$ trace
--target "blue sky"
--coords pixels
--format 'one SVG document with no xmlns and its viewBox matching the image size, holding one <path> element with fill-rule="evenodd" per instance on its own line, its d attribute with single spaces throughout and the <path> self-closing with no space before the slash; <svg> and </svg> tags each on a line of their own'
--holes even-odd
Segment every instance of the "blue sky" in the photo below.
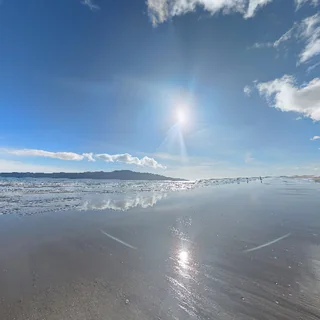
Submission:
<svg viewBox="0 0 320 320">
<path fill-rule="evenodd" d="M 320 174 L 320 134 L 320 17 L 318 0 L 281 1 L 269 0 L 99 0 L 92 1 L 68 0 L 43 1 L 35 0 L 2 0 L 0 7 L 0 59 L 1 63 L 0 84 L 0 171 L 85 171 L 125 169 L 151 172 L 190 179 L 216 177 L 292 174 Z M 184 120 L 178 118 L 177 113 L 181 113 Z"/>
</svg>

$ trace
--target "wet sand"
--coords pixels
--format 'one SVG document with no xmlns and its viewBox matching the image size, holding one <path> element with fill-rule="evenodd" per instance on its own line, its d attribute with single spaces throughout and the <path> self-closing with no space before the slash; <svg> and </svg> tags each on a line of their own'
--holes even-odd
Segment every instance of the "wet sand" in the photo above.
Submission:
<svg viewBox="0 0 320 320">
<path fill-rule="evenodd" d="M 10 215 L 0 217 L 0 319 L 7 320 L 45 319 L 49 320 L 82 319 L 248 319 L 320 319 L 320 184 L 296 181 L 269 181 L 245 184 L 210 187 L 171 194 L 151 208 L 134 208 L 125 212 L 111 210 L 50 213 L 23 217 Z"/>
</svg>

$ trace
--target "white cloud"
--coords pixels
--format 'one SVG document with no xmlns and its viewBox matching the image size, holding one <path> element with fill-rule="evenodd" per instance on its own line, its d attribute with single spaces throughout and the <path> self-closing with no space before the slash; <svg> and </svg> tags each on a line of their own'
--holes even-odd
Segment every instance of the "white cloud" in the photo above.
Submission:
<svg viewBox="0 0 320 320">
<path fill-rule="evenodd" d="M 304 19 L 300 25 L 299 29 L 300 33 L 300 37 L 305 40 L 306 44 L 305 47 L 299 56 L 300 58 L 300 63 L 304 63 L 320 53 L 320 14 L 318 13 L 305 19 Z"/>
<path fill-rule="evenodd" d="M 294 25 L 277 40 L 273 42 L 255 43 L 249 48 L 258 49 L 269 47 L 277 48 L 283 43 L 289 40 L 293 37 L 302 42 L 304 46 L 303 50 L 300 52 L 298 64 L 308 62 L 312 58 L 320 53 L 320 14 L 318 13 L 308 17 L 298 23 L 294 23 Z"/>
<path fill-rule="evenodd" d="M 316 121 L 320 121 L 320 79 L 316 78 L 300 87 L 297 87 L 293 76 L 285 75 L 281 78 L 266 82 L 257 84 L 256 86 L 260 94 L 265 97 L 274 107 L 284 112 L 288 112 L 291 111 L 299 113 Z"/>
<path fill-rule="evenodd" d="M 53 152 L 41 150 L 33 149 L 6 149 L 5 151 L 10 154 L 18 156 L 24 156 L 45 157 L 58 159 L 65 160 L 74 160 L 79 161 L 84 159 L 85 157 L 84 155 L 76 154 L 78 153 L 68 152 Z"/>
<path fill-rule="evenodd" d="M 97 161 L 93 158 L 93 153 L 83 153 L 83 157 L 87 158 L 89 160 L 87 161 L 93 162 Z"/>
<path fill-rule="evenodd" d="M 146 156 L 140 159 L 129 154 L 128 153 L 111 155 L 107 154 L 99 154 L 87 153 L 79 154 L 71 152 L 53 152 L 41 150 L 33 149 L 0 149 L 0 151 L 6 153 L 18 156 L 22 156 L 27 157 L 29 156 L 34 157 L 42 157 L 53 158 L 63 160 L 71 160 L 78 161 L 86 159 L 92 162 L 96 161 L 97 158 L 106 162 L 119 162 L 129 164 L 134 164 L 139 166 L 148 167 L 156 169 L 165 169 L 167 168 L 159 163 L 153 158 Z"/>
<path fill-rule="evenodd" d="M 119 162 L 128 164 L 132 164 L 145 167 L 150 167 L 155 169 L 159 168 L 162 169 L 166 169 L 166 167 L 160 164 L 154 159 L 146 156 L 140 159 L 138 157 L 134 157 L 131 155 L 127 153 L 123 154 L 117 154 L 113 155 L 105 154 L 97 154 L 96 153 L 95 158 L 100 159 L 106 162 Z"/>
<path fill-rule="evenodd" d="M 95 11 L 93 10 L 98 10 L 101 8 L 92 1 L 94 0 L 82 0 L 81 3 L 89 7 L 91 9 L 89 10 Z"/>
<path fill-rule="evenodd" d="M 271 0 L 250 0 L 248 6 L 246 14 L 244 16 L 245 18 L 249 18 L 253 17 L 258 9 L 266 5 L 271 2 L 273 1 Z"/>
<path fill-rule="evenodd" d="M 273 1 L 271 0 L 147 0 L 147 4 L 150 18 L 154 26 L 164 22 L 172 17 L 181 15 L 194 11 L 199 7 L 213 15 L 220 12 L 224 14 L 234 13 L 237 12 L 243 15 L 244 18 L 250 18 L 254 16 L 258 9 L 259 9 Z"/>
<path fill-rule="evenodd" d="M 251 87 L 247 85 L 248 86 L 245 86 L 243 90 L 245 94 L 245 95 L 249 97 L 251 95 L 252 89 Z"/>
<path fill-rule="evenodd" d="M 314 141 L 320 139 L 320 136 L 315 136 L 310 139 L 312 141 Z"/>
</svg>

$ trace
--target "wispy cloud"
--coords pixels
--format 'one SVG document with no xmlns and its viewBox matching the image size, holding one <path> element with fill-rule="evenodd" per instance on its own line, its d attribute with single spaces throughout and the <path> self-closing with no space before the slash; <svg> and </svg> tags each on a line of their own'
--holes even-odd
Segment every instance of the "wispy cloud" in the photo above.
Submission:
<svg viewBox="0 0 320 320">
<path fill-rule="evenodd" d="M 245 155 L 244 159 L 245 163 L 249 164 L 254 162 L 255 160 L 255 158 L 253 157 L 251 152 L 247 152 Z"/>
<path fill-rule="evenodd" d="M 195 11 L 197 8 L 201 8 L 213 15 L 220 12 L 224 14 L 228 14 L 237 12 L 243 15 L 244 18 L 250 18 L 254 16 L 258 10 L 272 1 L 273 0 L 187 0 L 147 0 L 147 4 L 150 18 L 154 26 L 158 25 L 175 16 L 183 15 L 184 14 Z"/>
<path fill-rule="evenodd" d="M 158 168 L 162 169 L 166 169 L 166 167 L 160 164 L 154 159 L 146 156 L 140 159 L 131 155 L 127 153 L 123 154 L 117 154 L 113 155 L 105 154 L 97 154 L 96 153 L 95 158 L 100 159 L 106 162 L 117 162 L 129 164 L 133 164 L 138 166 L 149 167 L 156 169 Z"/>
<path fill-rule="evenodd" d="M 253 44 L 250 48 L 251 49 L 273 48 L 277 48 L 283 43 L 291 39 L 294 33 L 294 32 L 296 25 L 295 25 L 282 35 L 276 40 L 272 42 L 257 42 Z"/>
<path fill-rule="evenodd" d="M 295 28 L 295 25 L 286 32 L 277 40 L 273 43 L 273 47 L 277 48 L 278 47 L 283 43 L 291 39 L 292 36 Z"/>
<path fill-rule="evenodd" d="M 299 113 L 316 121 L 320 121 L 320 79 L 316 78 L 300 87 L 296 85 L 295 79 L 293 76 L 285 75 L 281 78 L 275 79 L 271 81 L 257 84 L 256 86 L 260 94 L 266 98 L 270 104 L 272 106 L 284 112 L 288 112 L 291 111 Z"/>
<path fill-rule="evenodd" d="M 90 10 L 94 11 L 95 10 L 99 10 L 100 8 L 99 6 L 95 4 L 93 0 L 82 0 L 81 3 L 89 7 L 90 9 Z"/>
<path fill-rule="evenodd" d="M 305 19 L 304 19 L 299 27 L 300 37 L 305 40 L 306 44 L 305 48 L 303 50 L 299 55 L 300 59 L 299 63 L 304 63 L 320 53 L 320 14 L 318 13 Z"/>
<path fill-rule="evenodd" d="M 297 22 L 277 40 L 273 42 L 258 42 L 254 44 L 250 47 L 251 49 L 272 48 L 278 48 L 282 44 L 293 38 L 293 37 L 304 44 L 304 49 L 300 52 L 299 57 L 298 64 L 305 63 L 309 61 L 312 58 L 320 53 L 320 14 L 318 13 L 308 17 L 297 23 Z"/>
<path fill-rule="evenodd" d="M 302 6 L 307 3 L 312 4 L 310 5 L 317 6 L 320 2 L 320 0 L 295 0 L 296 8 L 297 10 L 301 8 L 301 6 Z"/>
<path fill-rule="evenodd" d="M 153 158 L 146 156 L 140 159 L 131 155 L 127 153 L 123 154 L 116 154 L 112 155 L 108 154 L 101 154 L 85 153 L 81 154 L 70 152 L 54 152 L 42 150 L 32 149 L 0 149 L 1 152 L 17 156 L 26 157 L 44 157 L 72 161 L 80 161 L 86 159 L 89 161 L 94 162 L 97 158 L 106 162 L 118 162 L 127 164 L 131 164 L 144 167 L 148 167 L 156 169 L 165 169 L 167 168 L 159 163 Z"/>
<path fill-rule="evenodd" d="M 316 63 L 308 67 L 306 71 L 308 74 L 313 71 L 313 70 L 319 66 L 320 66 L 320 62 Z"/>
<path fill-rule="evenodd" d="M 274 47 L 274 42 L 257 42 L 247 48 L 250 49 L 258 49 L 267 48 Z"/>
<path fill-rule="evenodd" d="M 315 136 L 310 139 L 312 141 L 319 140 L 320 138 L 320 136 Z"/>
<path fill-rule="evenodd" d="M 29 156 L 38 157 L 42 157 L 53 158 L 63 160 L 72 160 L 79 161 L 84 159 L 86 157 L 83 155 L 71 152 L 53 152 L 41 150 L 33 149 L 6 149 L 5 151 L 10 154 L 18 156 L 24 156 L 28 157 Z"/>
<path fill-rule="evenodd" d="M 248 86 L 245 86 L 243 90 L 245 95 L 248 96 L 250 96 L 252 91 L 252 88 L 251 87 L 247 85 Z"/>
</svg>

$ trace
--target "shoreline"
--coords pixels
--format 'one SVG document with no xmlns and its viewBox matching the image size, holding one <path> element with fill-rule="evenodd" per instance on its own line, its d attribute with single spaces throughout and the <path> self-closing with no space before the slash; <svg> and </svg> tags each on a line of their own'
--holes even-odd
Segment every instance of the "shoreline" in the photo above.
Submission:
<svg viewBox="0 0 320 320">
<path fill-rule="evenodd" d="M 46 319 L 50 320 L 73 319 L 158 319 L 205 319 L 219 317 L 225 319 L 291 319 L 301 317 L 305 319 L 315 319 L 320 316 L 318 305 L 320 289 L 318 269 L 320 237 L 318 233 L 320 222 L 318 215 L 319 199 L 314 196 L 319 191 L 314 184 L 282 184 L 276 185 L 255 183 L 226 186 L 222 188 L 203 188 L 184 193 L 174 193 L 153 206 L 142 209 L 137 207 L 124 212 L 110 210 L 68 211 L 29 216 L 5 216 L 0 225 L 0 319 Z"/>
</svg>

